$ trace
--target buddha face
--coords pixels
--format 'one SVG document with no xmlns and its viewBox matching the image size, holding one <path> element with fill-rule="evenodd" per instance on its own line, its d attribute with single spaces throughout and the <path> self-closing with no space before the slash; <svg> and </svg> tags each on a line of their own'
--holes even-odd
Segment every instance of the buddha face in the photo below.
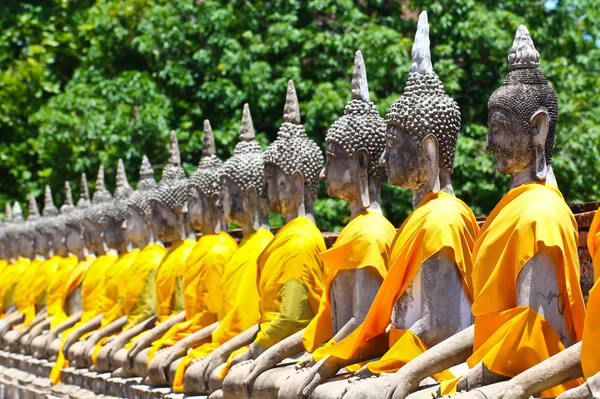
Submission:
<svg viewBox="0 0 600 399">
<path fill-rule="evenodd" d="M 188 205 L 188 214 L 191 227 L 196 230 L 201 231 L 213 228 L 217 219 L 222 218 L 222 209 L 217 204 L 219 203 L 219 199 L 216 195 L 211 198 L 207 198 L 197 187 L 191 187 Z"/>
<path fill-rule="evenodd" d="M 428 178 L 427 171 L 427 166 L 428 162 L 421 147 L 405 130 L 398 126 L 394 125 L 389 125 L 387 129 L 385 149 L 380 160 L 380 165 L 385 167 L 388 177 L 388 182 L 393 185 L 412 190 L 417 189 L 427 182 Z"/>
<path fill-rule="evenodd" d="M 84 235 L 80 229 L 72 226 L 68 226 L 67 233 L 65 241 L 66 245 L 68 251 L 74 254 L 78 254 L 82 252 L 84 247 Z"/>
<path fill-rule="evenodd" d="M 34 242 L 28 237 L 24 234 L 20 234 L 17 240 L 18 250 L 21 257 L 32 259 L 35 254 L 34 246 Z"/>
<path fill-rule="evenodd" d="M 249 212 L 245 208 L 245 203 L 247 203 L 246 194 L 234 181 L 224 175 L 222 178 L 222 188 L 219 203 L 223 210 L 224 216 L 226 220 L 239 226 L 244 226 L 251 222 L 251 217 Z"/>
<path fill-rule="evenodd" d="M 156 235 L 160 240 L 168 242 L 176 241 L 181 238 L 182 220 L 181 216 L 167 208 L 166 206 L 159 202 L 152 200 L 152 223 Z"/>
<path fill-rule="evenodd" d="M 106 227 L 104 231 L 104 236 L 106 244 L 111 248 L 120 250 L 127 245 L 127 242 L 125 232 L 122 228 L 122 221 L 113 221 L 111 220 Z"/>
<path fill-rule="evenodd" d="M 327 144 L 326 155 L 326 163 L 320 178 L 325 180 L 328 196 L 335 197 L 350 202 L 354 201 L 356 198 L 360 198 L 360 191 L 357 184 L 358 174 L 357 167 L 363 166 L 365 169 L 368 164 L 368 158 L 365 165 L 358 165 L 357 160 L 351 159 L 345 151 L 337 143 L 331 142 Z"/>
<path fill-rule="evenodd" d="M 90 250 L 96 253 L 96 254 L 104 252 L 104 236 L 103 234 L 104 226 L 96 224 L 88 219 L 84 219 L 84 240 Z"/>
<path fill-rule="evenodd" d="M 150 238 L 150 232 L 145 218 L 135 207 L 129 206 L 128 209 L 128 216 L 124 224 L 124 231 L 126 239 L 131 242 L 139 246 L 141 246 L 148 242 Z"/>
<path fill-rule="evenodd" d="M 35 238 L 35 250 L 37 254 L 42 256 L 46 256 L 49 254 L 50 250 L 50 241 L 47 235 L 43 233 L 37 229 L 34 230 Z"/>
<path fill-rule="evenodd" d="M 297 205 L 293 193 L 297 190 L 290 177 L 285 175 L 279 167 L 271 164 L 266 164 L 264 168 L 265 180 L 261 195 L 268 200 L 270 212 L 279 213 L 285 215 L 289 214 Z"/>
<path fill-rule="evenodd" d="M 489 109 L 488 118 L 488 137 L 486 150 L 493 152 L 494 157 L 498 171 L 508 174 L 512 176 L 524 170 L 532 167 L 535 163 L 535 151 L 532 133 L 523 126 L 515 114 L 509 110 L 494 107 Z"/>
</svg>

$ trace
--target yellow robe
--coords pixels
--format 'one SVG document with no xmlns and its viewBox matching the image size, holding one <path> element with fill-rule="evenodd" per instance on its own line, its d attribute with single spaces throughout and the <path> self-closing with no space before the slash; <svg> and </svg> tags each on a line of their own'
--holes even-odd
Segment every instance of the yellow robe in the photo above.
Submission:
<svg viewBox="0 0 600 399">
<path fill-rule="evenodd" d="M 183 377 L 185 372 L 194 359 L 203 357 L 208 355 L 220 345 L 256 324 L 260 318 L 257 283 L 257 260 L 259 256 L 273 238 L 273 233 L 263 228 L 244 236 L 238 248 L 224 267 L 223 275 L 221 281 L 221 288 L 223 297 L 218 314 L 219 324 L 212 334 L 212 342 L 204 344 L 190 351 L 186 357 L 180 362 L 174 379 L 173 390 L 177 392 L 183 392 Z"/>
<path fill-rule="evenodd" d="M 19 281 L 26 268 L 30 264 L 30 260 L 25 258 L 20 257 L 15 262 L 8 264 L 2 277 L 4 281 L 3 285 L 3 289 L 1 293 L 0 315 L 5 316 L 4 311 L 16 302 L 16 289 Z"/>
<path fill-rule="evenodd" d="M 145 246 L 139 253 L 131 267 L 131 272 L 127 280 L 124 301 L 124 311 L 128 316 L 128 320 L 122 331 L 126 331 L 143 321 L 156 314 L 156 302 L 155 283 L 157 270 L 168 250 L 161 245 L 155 243 Z"/>
<path fill-rule="evenodd" d="M 61 339 L 59 354 L 50 374 L 50 378 L 53 384 L 60 384 L 60 372 L 63 368 L 68 367 L 68 362 L 65 357 L 62 348 L 68 337 L 72 332 L 101 313 L 104 293 L 106 286 L 106 275 L 109 269 L 118 259 L 115 254 L 107 253 L 96 258 L 87 270 L 81 284 L 82 288 L 82 313 L 81 320 L 69 329 L 63 332 Z M 77 267 L 71 274 L 69 279 L 68 286 L 76 285 L 75 280 L 79 278 L 80 271 Z"/>
<path fill-rule="evenodd" d="M 15 295 L 17 310 L 25 316 L 25 320 L 32 321 L 35 316 L 36 292 L 34 291 L 39 285 L 41 279 L 43 284 L 43 271 L 41 267 L 45 260 L 35 257 L 25 269 L 20 277 L 15 291 Z"/>
<path fill-rule="evenodd" d="M 105 279 L 105 290 L 101 298 L 101 312 L 103 316 L 100 328 L 103 328 L 125 315 L 124 308 L 124 299 L 128 280 L 133 272 L 131 268 L 140 251 L 139 249 L 134 249 L 129 252 L 120 256 L 118 260 L 110 267 Z"/>
<path fill-rule="evenodd" d="M 472 311 L 475 317 L 475 329 L 474 352 L 467 362 L 471 368 L 481 361 L 494 373 L 509 377 L 513 377 L 564 349 L 557 334 L 546 320 L 529 306 L 516 306 L 517 280 L 522 267 L 543 247 L 550 251 L 557 261 L 560 292 L 565 304 L 564 317 L 571 334 L 577 341 L 581 340 L 583 330 L 585 311 L 579 280 L 580 273 L 577 248 L 578 232 L 575 220 L 558 189 L 550 184 L 538 183 L 528 183 L 510 190 L 494 209 L 486 221 L 477 240 L 473 254 L 473 282 L 474 300 Z M 578 380 L 543 392 L 544 397 L 554 397 L 582 381 Z"/>
<path fill-rule="evenodd" d="M 332 283 L 339 270 L 351 270 L 369 267 L 383 281 L 387 273 L 388 266 L 387 255 L 387 250 L 393 240 L 396 231 L 393 225 L 380 213 L 371 211 L 364 211 L 354 216 L 341 232 L 333 246 L 320 254 L 327 277 L 325 288 L 321 297 L 317 314 L 306 328 L 302 338 L 305 350 L 311 353 L 333 338 L 333 333 L 330 292 Z"/>
<path fill-rule="evenodd" d="M 471 254 L 479 228 L 474 215 L 468 206 L 454 196 L 443 192 L 427 194 L 415 210 L 405 221 L 398 231 L 389 252 L 390 270 L 376 296 L 364 322 L 346 338 L 335 345 L 316 351 L 315 361 L 321 359 L 324 355 L 329 354 L 344 359 L 351 359 L 362 344 L 384 333 L 390 321 L 394 306 L 408 287 L 423 263 L 436 254 L 443 253 L 457 265 L 457 271 L 462 277 L 463 287 L 468 297 L 472 297 L 470 276 L 472 271 Z M 400 330 L 392 329 L 389 335 L 390 350 L 378 361 L 367 364 L 372 373 L 392 373 L 417 356 L 427 350 L 427 346 L 411 330 Z M 435 375 L 439 380 L 454 378 L 451 373 L 446 372 Z"/>
<path fill-rule="evenodd" d="M 595 283 L 589 294 L 582 341 L 581 360 L 582 368 L 586 379 L 600 372 L 600 282 L 600 251 L 597 250 L 600 246 L 600 212 L 597 212 L 590 228 L 588 238 L 588 249 L 593 262 Z"/>
<path fill-rule="evenodd" d="M 323 293 L 324 269 L 319 254 L 326 249 L 323 237 L 316 225 L 305 217 L 297 217 L 282 227 L 258 259 L 258 286 L 260 309 L 260 329 L 254 342 L 265 349 L 272 346 L 307 326 L 318 311 L 320 299 Z M 247 346 L 237 350 L 230 355 L 226 366 L 221 371 L 220 378 L 224 379 L 230 369 L 233 358 L 247 350 Z"/>
<path fill-rule="evenodd" d="M 184 320 L 172 327 L 158 340 L 154 342 L 148 354 L 148 362 L 150 362 L 157 351 L 164 347 L 173 346 L 182 339 L 199 330 L 217 321 L 217 315 L 222 297 L 220 281 L 223 273 L 224 266 L 238 247 L 237 243 L 227 232 L 221 232 L 217 234 L 205 234 L 199 239 L 186 260 L 185 271 L 183 278 L 184 307 L 186 316 Z"/>
<path fill-rule="evenodd" d="M 29 268 L 29 272 L 34 274 L 27 279 L 24 274 L 22 281 L 29 280 L 27 284 L 30 288 L 23 293 L 23 290 L 18 289 L 17 296 L 17 307 L 25 316 L 24 322 L 20 325 L 22 329 L 31 323 L 35 317 L 36 313 L 36 306 L 40 306 L 47 303 L 49 282 L 56 273 L 63 258 L 59 256 L 53 256 L 48 259 L 42 261 L 35 268 L 33 261 Z"/>
<path fill-rule="evenodd" d="M 77 289 L 81 283 L 88 269 L 96 260 L 95 255 L 89 255 L 80 261 L 75 255 L 63 258 L 55 275 L 51 280 L 48 289 L 48 317 L 53 317 L 51 323 L 51 329 L 56 327 L 68 319 L 69 315 L 67 315 L 65 307 L 67 299 L 71 293 Z"/>
<path fill-rule="evenodd" d="M 5 286 L 7 282 L 7 278 L 5 274 L 7 273 L 8 269 L 8 263 L 5 259 L 0 259 L 0 318 L 1 320 L 4 316 L 5 318 L 4 311 L 4 302 L 3 297 L 4 299 Z"/>
<path fill-rule="evenodd" d="M 149 244 L 142 249 L 132 251 L 136 256 L 120 259 L 114 267 L 122 270 L 119 277 L 107 286 L 107 292 L 116 291 L 115 297 L 119 299 L 111 308 L 104 311 L 101 328 L 105 327 L 122 316 L 127 315 L 128 319 L 122 331 L 125 331 L 156 314 L 156 305 L 155 284 L 156 272 L 167 250 L 161 244 Z M 98 354 L 110 337 L 104 337 L 96 345 L 92 358 L 93 363 L 96 364 Z M 121 267 L 122 260 L 128 264 Z"/>
</svg>

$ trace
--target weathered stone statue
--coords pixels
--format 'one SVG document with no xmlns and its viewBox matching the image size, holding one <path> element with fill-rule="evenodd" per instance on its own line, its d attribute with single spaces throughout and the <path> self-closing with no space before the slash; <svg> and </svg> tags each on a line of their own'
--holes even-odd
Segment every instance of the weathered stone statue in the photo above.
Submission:
<svg viewBox="0 0 600 399">
<path fill-rule="evenodd" d="M 364 323 L 347 338 L 319 354 L 323 358 L 311 371 L 304 382 L 304 395 L 314 390 L 311 397 L 326 398 L 339 398 L 349 389 L 345 396 L 352 398 L 362 398 L 375 396 L 386 389 L 390 375 L 420 353 L 472 324 L 471 312 L 471 254 L 478 228 L 474 214 L 465 204 L 454 196 L 450 176 L 452 171 L 457 138 L 460 127 L 460 112 L 457 103 L 445 93 L 443 86 L 432 67 L 429 46 L 429 29 L 426 12 L 421 12 L 413 52 L 412 70 L 403 95 L 391 107 L 386 115 L 387 131 L 387 146 L 380 163 L 386 166 L 389 182 L 412 191 L 415 210 L 401 226 L 388 253 L 390 269 L 371 307 Z M 318 383 L 333 377 L 341 367 L 362 361 L 382 358 L 368 364 L 360 371 L 361 381 L 350 385 L 345 380 L 319 385 Z M 441 380 L 450 376 L 446 373 L 435 376 Z"/>
<path fill-rule="evenodd" d="M 238 248 L 230 259 L 224 266 L 221 282 L 221 291 L 223 295 L 218 311 L 218 324 L 209 326 L 189 336 L 188 344 L 194 347 L 179 363 L 173 381 L 173 390 L 191 392 L 207 392 L 210 373 L 225 362 L 232 350 L 228 345 L 229 341 L 240 335 L 252 337 L 257 331 L 249 328 L 256 325 L 259 318 L 259 307 L 257 297 L 257 259 L 274 236 L 269 232 L 267 203 L 260 193 L 264 183 L 263 155 L 259 145 L 255 140 L 255 133 L 248 105 L 245 103 L 240 131 L 240 142 L 236 145 L 233 156 L 224 163 L 221 180 L 222 185 L 219 203 L 222 207 L 225 219 L 230 222 L 242 227 L 244 236 Z"/>
<path fill-rule="evenodd" d="M 160 326 L 166 330 L 181 319 L 174 321 L 173 316 L 179 314 L 183 309 L 182 277 L 185 270 L 185 262 L 196 242 L 193 236 L 189 234 L 188 224 L 186 215 L 188 196 L 187 180 L 181 164 L 179 149 L 175 132 L 171 132 L 170 139 L 169 160 L 163 171 L 161 179 L 157 187 L 150 192 L 150 200 L 153 229 L 158 239 L 171 244 L 157 271 L 154 289 L 157 307 L 155 319 L 142 323 L 143 327 L 138 335 L 130 340 L 128 344 L 114 354 L 111 363 L 114 367 L 122 367 L 125 375 L 137 375 L 145 377 L 147 372 L 148 351 L 152 341 L 148 341 L 148 334 L 141 333 L 151 328 Z"/>
<path fill-rule="evenodd" d="M 600 270 L 600 253 L 598 249 L 600 242 L 600 212 L 597 212 L 592 222 L 588 235 L 587 245 L 593 263 L 595 283 L 589 294 L 582 338 L 581 342 L 577 343 L 511 379 L 505 388 L 501 388 L 492 398 L 497 399 L 525 399 L 561 384 L 584 377 L 586 380 L 580 385 L 565 392 L 557 397 L 561 399 L 592 399 L 600 395 L 600 362 L 599 358 L 600 326 L 598 322 L 600 311 Z"/>
<path fill-rule="evenodd" d="M 48 314 L 46 320 L 32 328 L 30 332 L 23 337 L 21 344 L 38 359 L 56 356 L 48 354 L 49 345 L 64 331 L 76 323 L 80 316 L 81 306 L 80 283 L 86 270 L 95 259 L 94 255 L 89 255 L 83 238 L 83 212 L 90 204 L 86 177 L 82 174 L 81 196 L 76 207 L 72 210 L 68 203 L 62 207 L 64 213 L 60 215 L 50 196 L 46 198 L 41 220 L 37 224 L 39 235 L 44 237 L 52 243 L 52 249 L 55 255 L 60 257 L 60 263 L 55 274 L 49 282 L 47 298 L 48 305 L 47 310 Z M 79 278 L 70 278 L 74 270 L 80 270 Z"/>
<path fill-rule="evenodd" d="M 116 179 L 117 183 L 113 201 L 103 204 L 97 222 L 104 227 L 103 233 L 107 246 L 114 249 L 118 252 L 119 258 L 113 265 L 108 268 L 104 278 L 104 285 L 100 307 L 100 312 L 98 316 L 80 327 L 70 335 L 69 340 L 73 341 L 86 334 L 86 339 L 72 344 L 66 357 L 74 367 L 81 368 L 89 367 L 93 364 L 92 357 L 97 343 L 103 336 L 91 332 L 115 322 L 112 328 L 118 330 L 124 325 L 127 319 L 124 315 L 122 305 L 125 293 L 125 288 L 131 272 L 130 269 L 138 254 L 140 249 L 132 249 L 123 229 L 122 226 L 126 219 L 128 212 L 126 201 L 133 191 L 128 183 L 123 162 L 119 159 Z"/>
<path fill-rule="evenodd" d="M 316 197 L 320 173 L 323 167 L 323 158 L 320 148 L 308 138 L 301 123 L 299 106 L 294 83 L 289 80 L 283 117 L 284 122 L 280 127 L 277 138 L 266 150 L 264 159 L 265 183 L 263 190 L 269 201 L 270 210 L 284 215 L 287 222 L 277 234 L 258 260 L 259 277 L 257 282 L 260 308 L 260 317 L 256 336 L 242 338 L 244 333 L 228 342 L 232 349 L 243 348 L 230 355 L 227 364 L 216 368 L 211 375 L 209 383 L 210 392 L 221 386 L 224 375 L 223 390 L 225 397 L 243 397 L 242 382 L 251 369 L 253 361 L 267 349 L 305 328 L 318 312 L 319 304 L 324 288 L 324 270 L 319 254 L 326 249 L 322 233 L 314 226 L 313 203 Z M 215 392 L 214 396 L 222 396 L 222 392 Z M 227 375 L 229 367 L 233 367 Z"/>
<path fill-rule="evenodd" d="M 196 171 L 188 180 L 189 199 L 188 204 L 188 214 L 191 227 L 201 232 L 202 236 L 195 245 L 186 262 L 182 283 L 183 285 L 185 318 L 164 333 L 157 328 L 151 331 L 154 341 L 149 352 L 148 374 L 150 384 L 154 386 L 169 386 L 169 373 L 173 377 L 176 366 L 170 367 L 175 361 L 183 357 L 192 346 L 191 335 L 201 330 L 205 331 L 204 339 L 207 340 L 214 329 L 208 328 L 210 326 L 216 327 L 221 297 L 222 299 L 221 283 L 224 267 L 237 248 L 237 242 L 227 233 L 222 209 L 218 204 L 221 186 L 222 163 L 216 155 L 215 143 L 209 120 L 204 120 L 204 142 L 201 160 Z"/>
<path fill-rule="evenodd" d="M 78 319 L 75 324 L 65 330 L 50 344 L 49 353 L 51 357 L 58 356 L 51 374 L 51 378 L 56 385 L 60 380 L 60 372 L 67 364 L 66 354 L 71 344 L 78 341 L 79 327 L 93 320 L 97 321 L 101 320 L 101 314 L 104 291 L 104 281 L 109 269 L 118 259 L 117 251 L 108 247 L 104 234 L 104 224 L 100 222 L 106 215 L 106 205 L 112 201 L 112 196 L 104 184 L 104 167 L 100 166 L 94 194 L 92 200 L 92 206 L 84 210 L 83 226 L 87 247 L 98 256 L 90 265 L 86 264 L 87 270 L 78 267 L 74 269 L 69 277 L 69 281 L 76 281 L 81 284 L 81 313 L 66 321 L 68 326 L 74 319 Z M 65 324 L 56 328 L 64 328 Z M 74 331 L 73 337 L 69 338 Z"/>
<path fill-rule="evenodd" d="M 8 316 L 2 320 L 0 337 L 14 325 L 20 323 L 23 319 L 23 314 L 17 310 L 16 298 L 17 288 L 22 275 L 30 264 L 31 260 L 34 256 L 34 249 L 30 239 L 22 234 L 28 227 L 23 219 L 22 211 L 19 203 L 15 202 L 12 209 L 12 214 L 11 223 L 5 231 L 5 245 L 9 261 L 4 275 L 5 279 L 3 283 L 3 308 L 4 314 Z"/>
<path fill-rule="evenodd" d="M 97 358 L 95 364 L 98 371 L 106 372 L 112 369 L 110 362 L 112 356 L 117 350 L 121 349 L 133 338 L 142 332 L 143 322 L 154 317 L 156 313 L 155 302 L 155 280 L 157 270 L 166 252 L 162 243 L 155 241 L 152 227 L 150 223 L 151 215 L 150 196 L 152 191 L 156 186 L 153 170 L 146 156 L 144 155 L 140 171 L 140 178 L 138 182 L 136 191 L 128 198 L 127 203 L 128 208 L 127 217 L 123 226 L 128 240 L 141 250 L 130 267 L 127 280 L 124 286 L 122 312 L 126 317 L 125 321 L 118 319 L 100 329 L 90 340 L 88 347 L 96 340 Z M 104 338 L 113 334 L 119 334 L 108 341 Z"/>
<path fill-rule="evenodd" d="M 458 382 L 456 389 L 460 391 L 474 389 L 521 373 L 581 339 L 585 311 L 579 281 L 576 223 L 556 184 L 552 169 L 552 155 L 558 106 L 556 95 L 539 69 L 539 56 L 525 26 L 520 26 L 508 58 L 511 70 L 489 101 L 489 129 L 487 149 L 493 151 L 498 170 L 512 177 L 511 189 L 488 217 L 478 237 L 473 254 L 473 271 L 472 280 L 474 296 L 472 312 L 475 317 L 475 325 L 447 339 L 410 362 L 393 376 L 387 397 L 402 398 L 417 387 L 422 379 L 466 360 L 470 370 Z M 560 394 L 569 383 L 543 392 L 550 397 Z"/>
<path fill-rule="evenodd" d="M 244 386 L 256 397 L 276 398 L 280 387 L 301 383 L 309 369 L 315 362 L 311 354 L 321 347 L 326 347 L 342 340 L 363 322 L 369 308 L 387 272 L 386 247 L 391 244 L 395 231 L 394 227 L 382 216 L 379 202 L 381 186 L 385 179 L 385 169 L 378 164 L 385 147 L 385 126 L 369 96 L 366 73 L 362 53 L 356 52 L 352 85 L 352 99 L 346 106 L 343 116 L 334 123 L 327 133 L 327 161 L 321 178 L 325 179 L 328 195 L 348 201 L 351 209 L 351 221 L 342 231 L 332 248 L 322 253 L 321 258 L 328 273 L 325 290 L 321 298 L 318 313 L 305 330 L 297 333 L 268 349 L 253 362 L 252 369 L 244 381 Z M 296 363 L 299 359 L 302 367 L 297 370 Z M 272 368 L 280 362 L 280 366 Z"/>
</svg>

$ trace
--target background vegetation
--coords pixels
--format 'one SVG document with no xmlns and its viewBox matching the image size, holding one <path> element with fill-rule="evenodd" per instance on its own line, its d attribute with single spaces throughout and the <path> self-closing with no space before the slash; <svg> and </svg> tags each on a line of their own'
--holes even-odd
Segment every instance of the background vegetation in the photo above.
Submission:
<svg viewBox="0 0 600 399">
<path fill-rule="evenodd" d="M 135 183 L 142 155 L 146 153 L 158 171 L 165 159 L 168 130 L 177 130 L 186 169 L 191 172 L 200 157 L 203 119 L 210 119 L 217 138 L 219 155 L 226 159 L 236 142 L 243 102 L 249 102 L 261 143 L 273 140 L 282 117 L 286 83 L 291 77 L 296 83 L 306 130 L 320 144 L 329 125 L 341 114 L 348 99 L 354 50 L 361 49 L 365 55 L 371 94 L 381 113 L 401 94 L 410 68 L 410 54 L 419 9 L 429 10 L 434 67 L 449 92 L 460 104 L 463 120 L 454 177 L 456 193 L 478 214 L 487 214 L 507 189 L 507 179 L 495 172 L 490 154 L 485 153 L 487 100 L 508 70 L 506 59 L 518 24 L 527 24 L 542 58 L 542 69 L 559 95 L 560 109 L 554 165 L 562 192 L 569 201 L 597 200 L 600 189 L 600 11 L 595 0 L 404 0 L 269 0 L 244 1 L 180 0 L 24 0 L 6 2 L 0 10 L 0 201 L 25 200 L 28 190 L 40 196 L 44 185 L 50 183 L 60 204 L 64 180 L 71 180 L 76 191 L 82 171 L 93 181 L 100 162 L 105 163 L 108 183 L 112 186 L 118 157 L 124 159 L 130 180 Z M 347 205 L 327 197 L 322 186 L 316 209 L 320 228 L 334 230 L 348 221 Z M 410 193 L 386 185 L 383 196 L 386 215 L 398 226 L 410 209 Z"/>
</svg>

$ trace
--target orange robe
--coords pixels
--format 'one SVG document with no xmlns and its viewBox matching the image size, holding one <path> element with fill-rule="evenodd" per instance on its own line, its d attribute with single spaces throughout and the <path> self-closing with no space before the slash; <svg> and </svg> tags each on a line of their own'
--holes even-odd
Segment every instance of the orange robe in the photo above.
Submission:
<svg viewBox="0 0 600 399">
<path fill-rule="evenodd" d="M 371 211 L 363 211 L 353 217 L 341 232 L 332 247 L 320 254 L 327 277 L 324 291 L 320 299 L 319 308 L 316 315 L 304 331 L 302 339 L 304 348 L 307 352 L 312 353 L 318 348 L 329 341 L 328 345 L 333 344 L 333 335 L 331 300 L 331 286 L 339 270 L 353 270 L 368 267 L 383 281 L 387 273 L 388 266 L 387 251 L 396 233 L 394 226 L 380 213 Z"/>
<path fill-rule="evenodd" d="M 585 321 L 583 333 L 581 355 L 581 365 L 586 379 L 600 372 L 600 282 L 600 251 L 598 251 L 600 244 L 600 212 L 597 211 L 589 231 L 588 240 L 588 247 L 590 255 L 592 259 L 594 270 L 594 279 L 595 283 L 589 294 Z"/>
<path fill-rule="evenodd" d="M 236 251 L 224 267 L 223 275 L 221 281 L 221 288 L 223 296 L 218 315 L 219 324 L 212 334 L 212 341 L 202 345 L 190 351 L 179 364 L 176 373 L 173 386 L 174 392 L 183 392 L 183 377 L 185 372 L 194 359 L 209 355 L 215 349 L 225 342 L 243 332 L 257 323 L 260 319 L 258 291 L 257 286 L 257 260 L 259 256 L 273 238 L 273 234 L 268 230 L 262 228 L 254 232 L 245 235 Z"/>
<path fill-rule="evenodd" d="M 468 206 L 454 196 L 443 192 L 427 194 L 415 210 L 405 221 L 398 231 L 389 252 L 390 269 L 363 323 L 349 336 L 335 345 L 317 351 L 316 361 L 328 354 L 343 359 L 351 359 L 361 345 L 384 333 L 389 324 L 394 306 L 409 286 L 423 263 L 433 256 L 442 252 L 455 263 L 462 278 L 464 290 L 468 296 L 472 298 L 471 283 L 471 275 L 472 269 L 471 254 L 479 228 L 474 215 Z M 429 348 L 411 330 L 400 330 L 392 329 L 389 335 L 390 350 L 378 361 L 370 363 L 368 367 L 373 373 L 392 373 Z M 452 373 L 441 373 L 435 376 L 440 380 L 453 378 Z"/>
<path fill-rule="evenodd" d="M 30 281 L 27 285 L 30 287 L 24 294 L 20 288 L 17 293 L 17 305 L 25 316 L 24 322 L 20 325 L 22 329 L 31 323 L 35 317 L 37 311 L 37 307 L 47 304 L 49 283 L 57 271 L 63 259 L 61 256 L 53 256 L 48 259 L 42 261 L 34 269 L 34 262 L 30 267 L 30 273 L 34 273 Z"/>
<path fill-rule="evenodd" d="M 160 339 L 154 342 L 148 354 L 148 364 L 152 359 L 155 353 L 163 347 L 173 346 L 182 339 L 217 321 L 217 316 L 222 296 L 220 281 L 223 273 L 224 266 L 238 247 L 237 242 L 226 232 L 204 234 L 195 245 L 187 259 L 183 279 L 184 310 L 186 315 L 184 320 L 170 328 Z"/>
<path fill-rule="evenodd" d="M 4 273 L 0 277 L 3 280 L 0 293 L 0 319 L 5 317 L 5 311 L 16 302 L 16 293 L 18 284 L 24 272 L 31 262 L 29 259 L 19 257 L 16 261 L 8 264 L 4 270 Z"/>
<path fill-rule="evenodd" d="M 37 297 L 39 294 L 39 283 L 44 283 L 43 274 L 44 272 L 41 266 L 45 262 L 42 258 L 35 257 L 25 269 L 20 277 L 15 291 L 15 295 L 17 310 L 26 317 L 23 319 L 28 323 L 34 319 L 36 311 L 35 307 Z"/>
<path fill-rule="evenodd" d="M 494 209 L 486 221 L 477 240 L 473 254 L 473 278 L 474 300 L 472 311 L 475 317 L 475 329 L 474 352 L 467 362 L 470 368 L 482 361 L 492 372 L 509 377 L 515 376 L 564 349 L 559 337 L 550 324 L 539 314 L 528 306 L 517 307 L 516 300 L 518 275 L 525 264 L 543 247 L 550 251 L 557 261 L 560 293 L 565 300 L 564 317 L 572 335 L 577 341 L 581 340 L 584 325 L 585 309 L 579 281 L 580 272 L 577 249 L 578 233 L 575 219 L 558 189 L 550 184 L 538 183 L 528 183 L 510 190 Z M 578 380 L 543 392 L 544 397 L 553 397 L 582 382 Z"/>
</svg>

